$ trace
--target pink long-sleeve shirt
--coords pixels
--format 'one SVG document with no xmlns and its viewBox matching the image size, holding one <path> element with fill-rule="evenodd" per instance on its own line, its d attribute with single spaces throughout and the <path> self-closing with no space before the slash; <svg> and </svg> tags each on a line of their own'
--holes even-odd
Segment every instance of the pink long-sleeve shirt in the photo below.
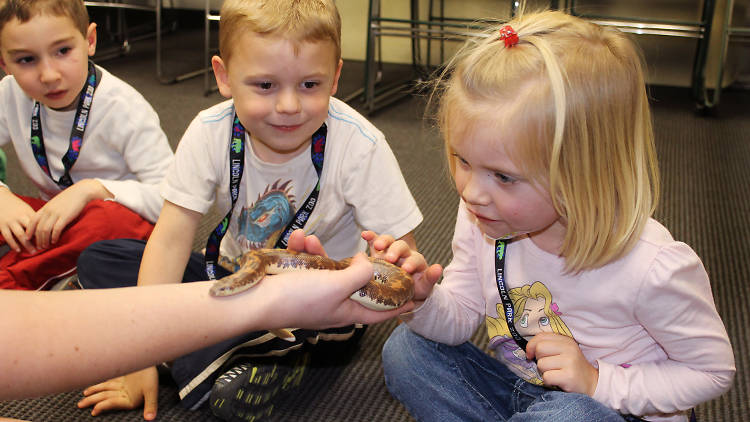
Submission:
<svg viewBox="0 0 750 422">
<path fill-rule="evenodd" d="M 573 337 L 590 363 L 600 370 L 594 399 L 622 413 L 644 416 L 649 420 L 678 421 L 686 419 L 684 411 L 729 390 L 735 371 L 733 352 L 725 328 L 715 308 L 709 280 L 700 259 L 690 247 L 673 239 L 668 230 L 654 220 L 650 220 L 634 248 L 625 256 L 600 268 L 576 274 L 565 273 L 563 259 L 540 249 L 527 237 L 507 244 L 505 277 L 507 287 L 522 316 L 514 324 L 524 332 L 548 331 Z M 404 318 L 407 324 L 417 333 L 435 341 L 455 345 L 469 340 L 481 323 L 486 322 L 490 345 L 496 357 L 522 378 L 534 383 L 542 383 L 535 364 L 528 360 L 509 334 L 495 278 L 494 241 L 483 235 L 461 201 L 453 241 L 453 259 L 444 272 L 444 278 L 421 307 Z"/>
</svg>

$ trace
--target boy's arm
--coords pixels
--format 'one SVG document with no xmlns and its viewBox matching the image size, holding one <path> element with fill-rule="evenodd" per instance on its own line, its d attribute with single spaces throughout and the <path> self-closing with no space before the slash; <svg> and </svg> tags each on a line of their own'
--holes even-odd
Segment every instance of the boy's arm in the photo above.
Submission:
<svg viewBox="0 0 750 422">
<path fill-rule="evenodd" d="M 99 180 L 112 194 L 114 200 L 132 210 L 151 222 L 155 222 L 158 218 L 164 201 L 159 193 L 159 185 L 166 175 L 174 155 L 167 138 L 162 128 L 157 114 L 146 100 L 139 95 L 126 94 L 127 95 L 117 100 L 117 107 L 128 111 L 124 116 L 120 113 L 107 113 L 105 118 L 113 128 L 110 141 L 120 147 L 117 152 L 124 162 L 131 177 L 125 177 L 118 180 L 100 178 Z"/>
<path fill-rule="evenodd" d="M 188 261 L 197 227 L 202 216 L 200 213 L 187 209 L 165 200 L 161 213 L 154 229 L 146 245 L 141 263 L 138 280 L 138 285 L 147 285 L 169 283 L 180 283 Z"/>
</svg>

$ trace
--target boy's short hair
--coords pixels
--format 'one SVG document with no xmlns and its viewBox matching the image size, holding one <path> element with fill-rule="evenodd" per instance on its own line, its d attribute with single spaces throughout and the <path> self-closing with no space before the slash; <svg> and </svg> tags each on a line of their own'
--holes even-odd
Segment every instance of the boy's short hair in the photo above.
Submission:
<svg viewBox="0 0 750 422">
<path fill-rule="evenodd" d="M 332 41 L 335 47 L 335 58 L 337 62 L 341 57 L 341 19 L 333 0 L 225 0 L 220 11 L 219 44 L 221 58 L 227 63 L 230 59 L 233 45 L 241 34 L 248 31 L 260 34 L 280 35 L 297 43 L 308 41 Z"/>
<path fill-rule="evenodd" d="M 0 33 L 8 22 L 15 18 L 22 22 L 28 22 L 32 17 L 43 14 L 69 17 L 85 38 L 89 23 L 89 16 L 86 8 L 82 0 L 0 0 Z"/>
</svg>

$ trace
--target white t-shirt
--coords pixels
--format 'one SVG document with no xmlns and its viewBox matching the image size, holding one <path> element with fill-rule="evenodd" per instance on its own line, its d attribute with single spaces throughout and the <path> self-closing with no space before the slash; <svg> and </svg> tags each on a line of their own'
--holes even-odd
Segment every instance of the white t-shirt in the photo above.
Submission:
<svg viewBox="0 0 750 422">
<path fill-rule="evenodd" d="M 304 227 L 306 233 L 317 235 L 331 258 L 340 259 L 364 250 L 366 246 L 360 235 L 362 230 L 371 230 L 398 238 L 412 231 L 422 220 L 422 216 L 405 182 L 397 162 L 382 133 L 352 108 L 335 98 L 331 98 L 326 120 L 327 136 L 318 202 Z M 232 259 L 251 249 L 274 246 L 276 240 L 319 181 L 311 159 L 310 147 L 286 163 L 274 164 L 263 162 L 254 153 L 246 132 L 245 162 L 238 200 L 233 212 L 228 231 L 221 244 L 221 254 Z M 216 200 L 218 212 L 225 216 L 231 205 L 229 190 L 230 180 L 229 149 L 234 108 L 231 99 L 200 112 L 190 124 L 177 148 L 175 161 L 163 183 L 161 193 L 165 199 L 179 206 L 205 214 Z"/>
<path fill-rule="evenodd" d="M 88 178 L 97 178 L 114 196 L 114 200 L 153 222 L 158 218 L 163 202 L 157 188 L 174 157 L 165 134 L 161 128 L 158 116 L 150 105 L 136 90 L 104 69 L 99 68 L 102 72 L 101 81 L 95 92 L 79 156 L 70 172 L 73 182 Z M 31 118 L 34 101 L 24 93 L 11 74 L 0 80 L 0 146 L 11 143 L 27 176 L 39 188 L 41 199 L 48 200 L 60 192 L 61 188 L 41 169 L 34 156 L 30 141 L 31 131 Z M 69 148 L 71 130 L 76 110 L 57 111 L 42 105 L 40 113 L 46 153 L 51 175 L 57 180 L 65 173 L 62 158 Z"/>
<path fill-rule="evenodd" d="M 505 283 L 520 319 L 515 324 L 573 337 L 588 361 L 600 370 L 594 399 L 624 414 L 645 415 L 648 420 L 686 420 L 685 416 L 679 412 L 720 395 L 730 388 L 735 370 L 733 354 L 727 333 L 714 305 L 709 279 L 699 258 L 688 245 L 674 240 L 666 228 L 651 218 L 633 249 L 623 257 L 600 268 L 576 274 L 564 273 L 564 259 L 541 250 L 527 236 L 507 244 Z M 494 241 L 483 235 L 462 201 L 459 208 L 453 242 L 453 261 L 445 268 L 444 278 L 424 304 L 404 319 L 415 332 L 435 341 L 455 345 L 469 340 L 483 320 L 487 324 L 489 343 L 497 358 L 522 378 L 533 383 L 541 383 L 535 362 L 526 359 L 524 351 L 518 347 L 508 331 L 495 277 Z M 514 298 L 532 298 L 518 303 Z"/>
</svg>

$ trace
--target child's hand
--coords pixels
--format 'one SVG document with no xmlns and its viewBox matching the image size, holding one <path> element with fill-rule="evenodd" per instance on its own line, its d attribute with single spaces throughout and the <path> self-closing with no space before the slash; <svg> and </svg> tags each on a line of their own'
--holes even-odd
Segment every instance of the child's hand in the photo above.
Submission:
<svg viewBox="0 0 750 422">
<path fill-rule="evenodd" d="M 388 320 L 413 309 L 414 305 L 411 301 L 398 309 L 382 311 L 372 310 L 351 299 L 350 296 L 370 281 L 373 274 L 373 267 L 364 254 L 360 253 L 353 257 L 350 266 L 342 270 L 332 271 L 308 271 L 275 275 L 274 282 L 260 282 L 253 290 L 263 297 L 268 304 L 278 311 L 279 305 L 272 304 L 284 304 L 282 312 L 262 312 L 266 315 L 272 315 L 274 320 L 270 323 L 275 327 L 296 327 L 312 329 L 320 329 L 345 326 L 355 323 L 372 324 Z"/>
<path fill-rule="evenodd" d="M 287 250 L 299 252 L 303 252 L 314 255 L 327 256 L 327 255 L 319 239 L 315 235 L 305 236 L 304 229 L 297 229 L 292 232 L 287 242 Z"/>
<path fill-rule="evenodd" d="M 94 406 L 91 413 L 93 417 L 103 412 L 116 409 L 134 409 L 144 403 L 144 420 L 154 420 L 157 412 L 158 390 L 158 373 L 156 367 L 151 367 L 127 375 L 115 378 L 87 388 L 83 392 L 85 397 L 77 403 L 77 407 L 84 408 Z"/>
<path fill-rule="evenodd" d="M 574 392 L 593 396 L 598 383 L 598 369 L 591 365 L 581 351 L 578 345 L 573 338 L 563 335 L 552 333 L 538 333 L 528 343 L 526 349 L 526 355 L 528 359 L 537 359 L 537 367 L 543 379 L 545 385 L 558 387 L 566 392 Z"/>
<path fill-rule="evenodd" d="M 4 210 L 0 214 L 0 233 L 10 248 L 19 253 L 23 249 L 32 254 L 36 253 L 36 249 L 26 234 L 26 229 L 34 217 L 35 213 L 34 209 L 6 188 L 0 186 L 0 202 Z"/>
<path fill-rule="evenodd" d="M 111 196 L 101 183 L 93 179 L 84 179 L 65 189 L 50 200 L 36 212 L 30 223 L 26 228 L 26 238 L 35 237 L 36 249 L 45 249 L 57 242 L 66 226 L 80 214 L 81 210 L 93 199 L 103 199 Z"/>
<path fill-rule="evenodd" d="M 292 318 L 285 326 L 291 326 L 314 329 L 343 326 L 355 323 L 372 324 L 388 320 L 414 308 L 412 301 L 397 309 L 386 311 L 374 311 L 350 299 L 351 294 L 369 282 L 373 274 L 373 267 L 365 258 L 363 254 L 357 254 L 349 267 L 343 270 L 326 273 L 317 271 L 299 273 L 292 280 L 295 286 L 286 286 L 280 277 L 273 283 L 260 283 L 259 289 L 269 288 L 280 289 L 280 293 L 287 297 L 284 302 L 296 304 L 289 311 L 282 313 L 284 318 Z M 288 250 L 326 256 L 324 249 L 318 238 L 314 235 L 306 236 L 303 230 L 299 229 L 291 233 L 287 243 Z M 263 297 L 272 297 L 273 293 L 266 292 Z M 290 295 L 297 295 L 296 299 L 292 299 Z M 300 315 L 295 315 L 295 311 L 301 311 Z"/>
<path fill-rule="evenodd" d="M 413 248 L 404 240 L 395 240 L 391 235 L 378 235 L 371 231 L 363 231 L 362 236 L 368 243 L 370 247 L 370 256 L 380 258 L 399 266 L 412 275 L 415 283 L 415 294 L 413 300 L 417 302 L 425 300 L 431 292 L 434 285 L 439 279 L 442 273 L 442 267 L 438 264 L 434 264 L 429 267 L 423 255 Z"/>
</svg>

